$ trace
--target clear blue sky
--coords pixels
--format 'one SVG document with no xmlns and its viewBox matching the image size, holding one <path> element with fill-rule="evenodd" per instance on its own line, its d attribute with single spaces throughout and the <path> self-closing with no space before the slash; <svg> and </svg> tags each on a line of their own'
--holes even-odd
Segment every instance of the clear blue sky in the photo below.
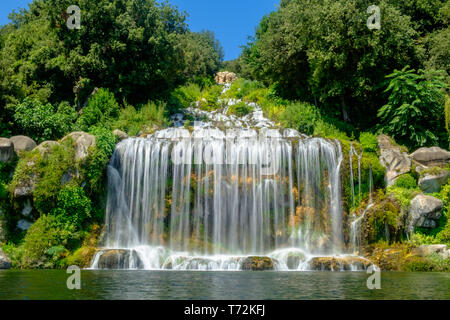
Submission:
<svg viewBox="0 0 450 320">
<path fill-rule="evenodd" d="M 275 10 L 280 0 L 173 0 L 169 0 L 170 3 L 177 6 L 182 11 L 187 11 L 189 15 L 188 19 L 188 23 L 192 31 L 200 31 L 204 29 L 210 30 L 214 32 L 224 48 L 225 52 L 225 60 L 229 60 L 237 58 L 240 53 L 240 46 L 247 42 L 247 37 L 254 34 L 254 30 L 263 16 Z M 23 7 L 28 8 L 27 4 L 31 2 L 30 0 L 0 0 L 0 26 L 8 22 L 8 14 L 14 9 Z"/>
</svg>

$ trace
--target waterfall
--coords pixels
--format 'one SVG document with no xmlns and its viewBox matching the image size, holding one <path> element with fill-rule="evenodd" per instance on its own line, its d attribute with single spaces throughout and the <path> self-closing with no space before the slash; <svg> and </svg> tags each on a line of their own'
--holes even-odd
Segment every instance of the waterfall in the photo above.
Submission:
<svg viewBox="0 0 450 320">
<path fill-rule="evenodd" d="M 350 237 L 351 245 L 353 252 L 359 254 L 359 250 L 361 249 L 362 245 L 362 223 L 367 212 L 373 205 L 373 200 L 372 196 L 373 190 L 373 183 L 372 170 L 369 166 L 369 202 L 362 214 L 358 217 L 355 216 L 353 221 L 351 222 L 350 229 Z"/>
<path fill-rule="evenodd" d="M 279 129 L 263 117 L 261 109 L 253 103 L 254 112 L 242 119 L 213 111 L 208 113 L 197 109 L 188 110 L 197 115 L 208 116 L 210 123 L 199 122 L 190 130 L 181 127 L 164 129 L 144 138 L 129 138 L 118 144 L 108 167 L 108 194 L 105 223 L 105 245 L 97 252 L 91 264 L 91 268 L 171 269 L 188 270 L 245 270 L 250 257 L 270 257 L 274 270 L 309 270 L 315 258 L 327 255 L 339 256 L 345 262 L 340 172 L 343 157 L 340 143 L 336 140 L 307 137 L 291 129 Z M 343 270 L 348 267 L 339 262 Z M 352 263 L 361 263 L 352 258 Z"/>
</svg>

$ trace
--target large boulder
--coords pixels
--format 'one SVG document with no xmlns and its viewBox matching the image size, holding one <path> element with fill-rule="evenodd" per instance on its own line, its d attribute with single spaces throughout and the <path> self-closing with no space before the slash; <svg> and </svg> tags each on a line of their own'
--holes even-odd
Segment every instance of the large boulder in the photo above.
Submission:
<svg viewBox="0 0 450 320">
<path fill-rule="evenodd" d="M 48 140 L 50 141 L 45 141 L 38 145 L 35 149 L 36 150 L 44 157 L 48 155 L 51 151 L 54 146 L 60 144 L 56 141 L 54 141 Z"/>
<path fill-rule="evenodd" d="M 25 151 L 30 151 L 34 149 L 37 146 L 35 141 L 27 136 L 23 136 L 19 135 L 21 136 L 14 136 L 10 138 L 14 145 L 14 149 L 16 153 L 19 153 Z"/>
<path fill-rule="evenodd" d="M 124 140 L 128 138 L 128 135 L 124 132 L 118 129 L 115 129 L 113 132 L 114 136 L 116 136 L 119 140 L 120 141 Z"/>
<path fill-rule="evenodd" d="M 72 132 L 61 140 L 63 142 L 70 138 L 72 141 L 74 145 L 75 151 L 75 160 L 78 161 L 83 161 L 88 157 L 90 148 L 95 146 L 95 136 L 92 135 L 84 132 Z"/>
<path fill-rule="evenodd" d="M 245 258 L 242 262 L 241 266 L 241 270 L 255 271 L 259 271 L 274 270 L 274 262 L 272 258 L 261 256 L 250 256 Z"/>
<path fill-rule="evenodd" d="M 10 269 L 11 267 L 11 261 L 3 252 L 0 247 L 0 269 Z"/>
<path fill-rule="evenodd" d="M 215 77 L 215 79 L 216 83 L 220 84 L 224 84 L 233 82 L 233 81 L 237 80 L 237 77 L 235 73 L 225 71 L 223 72 L 218 72 Z"/>
<path fill-rule="evenodd" d="M 14 190 L 13 194 L 14 198 L 22 198 L 31 197 L 35 189 L 36 184 L 38 179 L 36 173 L 32 172 L 31 174 L 26 177 L 26 179 L 24 179 L 20 180 Z M 34 167 L 35 163 L 31 161 L 27 164 L 30 167 Z"/>
<path fill-rule="evenodd" d="M 433 168 L 435 170 L 426 170 L 421 173 L 421 176 L 418 182 L 419 186 L 421 190 L 427 193 L 432 193 L 439 192 L 442 186 L 448 183 L 450 176 L 450 171 L 445 169 Z"/>
<path fill-rule="evenodd" d="M 312 270 L 321 271 L 357 271 L 366 270 L 372 263 L 368 260 L 364 258 L 356 256 L 329 256 L 325 257 L 315 257 L 310 261 L 309 265 Z"/>
<path fill-rule="evenodd" d="M 393 185 L 396 179 L 401 175 L 410 171 L 411 169 L 411 160 L 406 152 L 403 152 L 399 146 L 394 145 L 390 137 L 385 135 L 381 135 L 377 137 L 380 151 L 380 155 L 379 159 L 381 164 L 386 168 L 386 173 L 385 180 L 387 185 L 389 186 Z"/>
<path fill-rule="evenodd" d="M 99 258 L 98 263 L 98 269 L 113 269 L 117 270 L 124 269 L 142 269 L 143 265 L 137 253 L 133 250 L 111 249 L 112 250 L 107 250 L 103 252 Z"/>
<path fill-rule="evenodd" d="M 0 162 L 7 162 L 14 158 L 14 144 L 10 139 L 4 138 L 0 138 Z"/>
<path fill-rule="evenodd" d="M 425 147 L 417 150 L 411 154 L 411 158 L 415 161 L 421 165 L 428 167 L 434 166 L 445 167 L 450 161 L 450 152 L 445 150 L 438 147 L 425 148 Z"/>
<path fill-rule="evenodd" d="M 414 227 L 430 228 L 434 228 L 437 226 L 437 222 L 440 218 L 442 214 L 443 205 L 442 201 L 434 197 L 421 194 L 418 195 L 411 201 L 407 219 L 407 228 L 410 233 L 414 232 Z"/>
</svg>

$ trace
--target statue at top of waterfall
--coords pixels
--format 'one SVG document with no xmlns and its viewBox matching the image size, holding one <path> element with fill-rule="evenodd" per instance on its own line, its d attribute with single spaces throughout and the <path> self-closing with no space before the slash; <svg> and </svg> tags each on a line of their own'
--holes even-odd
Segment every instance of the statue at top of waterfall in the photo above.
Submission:
<svg viewBox="0 0 450 320">
<path fill-rule="evenodd" d="M 218 72 L 215 77 L 215 80 L 217 84 L 223 84 L 230 83 L 236 80 L 237 80 L 237 78 L 236 74 L 232 72 L 225 71 L 223 72 Z"/>
</svg>

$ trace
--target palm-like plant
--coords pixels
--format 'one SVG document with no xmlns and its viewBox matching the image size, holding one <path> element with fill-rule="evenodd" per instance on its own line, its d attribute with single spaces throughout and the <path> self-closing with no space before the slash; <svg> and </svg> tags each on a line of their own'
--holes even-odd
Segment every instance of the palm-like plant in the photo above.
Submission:
<svg viewBox="0 0 450 320">
<path fill-rule="evenodd" d="M 401 70 L 396 70 L 391 74 L 387 76 L 388 81 L 388 85 L 385 92 L 389 94 L 388 103 L 378 110 L 378 117 L 382 120 L 379 128 L 381 131 L 390 135 L 399 142 L 409 147 L 414 148 L 436 145 L 448 139 L 448 135 L 445 129 L 445 118 L 444 114 L 445 94 L 443 89 L 448 86 L 443 82 L 443 78 L 438 72 L 425 72 L 419 69 L 417 73 L 412 69 L 408 71 L 409 65 Z"/>
</svg>

